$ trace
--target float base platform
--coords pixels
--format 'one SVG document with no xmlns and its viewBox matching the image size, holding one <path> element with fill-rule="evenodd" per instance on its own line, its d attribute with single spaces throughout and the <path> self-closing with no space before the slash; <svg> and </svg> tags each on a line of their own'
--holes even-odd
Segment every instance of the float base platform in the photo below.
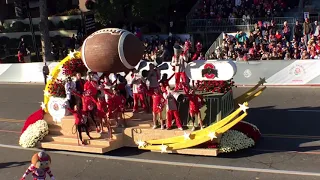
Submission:
<svg viewBox="0 0 320 180">
<path fill-rule="evenodd" d="M 107 132 L 101 134 L 91 130 L 90 135 L 94 138 L 90 140 L 86 133 L 82 132 L 83 138 L 86 144 L 85 146 L 78 145 L 78 140 L 74 125 L 74 120 L 73 116 L 65 116 L 60 123 L 56 123 L 49 114 L 45 114 L 44 119 L 48 122 L 49 128 L 49 133 L 38 145 L 39 148 L 47 149 L 83 152 L 101 154 L 123 147 L 137 147 L 136 142 L 139 140 L 145 141 L 150 140 L 168 138 L 181 135 L 191 130 L 189 130 L 186 126 L 184 131 L 176 129 L 168 130 L 152 129 L 153 124 L 151 120 L 152 118 L 152 114 L 126 112 L 124 115 L 126 124 L 126 128 L 112 127 L 112 137 L 110 140 Z M 192 155 L 213 156 L 218 156 L 218 149 L 187 148 L 173 151 L 169 151 L 166 153 L 172 153 Z M 107 128 L 103 129 L 107 130 Z"/>
</svg>

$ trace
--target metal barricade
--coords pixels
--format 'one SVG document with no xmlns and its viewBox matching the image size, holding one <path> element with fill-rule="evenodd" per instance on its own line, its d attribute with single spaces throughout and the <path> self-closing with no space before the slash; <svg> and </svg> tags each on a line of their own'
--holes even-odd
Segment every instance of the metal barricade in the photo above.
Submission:
<svg viewBox="0 0 320 180">
<path fill-rule="evenodd" d="M 221 101 L 221 119 L 222 119 L 226 117 L 231 113 L 234 111 L 234 101 L 232 91 L 227 92 L 222 98 Z"/>
<path fill-rule="evenodd" d="M 203 97 L 206 103 L 200 110 L 201 116 L 205 124 L 209 125 L 218 121 L 229 115 L 234 109 L 234 103 L 232 91 L 230 91 L 224 94 L 222 93 L 206 93 L 202 94 Z M 185 101 L 178 103 L 179 112 L 182 123 L 182 125 L 187 126 L 192 126 L 192 121 L 189 112 L 189 101 Z M 198 120 L 196 116 L 195 125 L 199 124 L 198 123 Z"/>
</svg>

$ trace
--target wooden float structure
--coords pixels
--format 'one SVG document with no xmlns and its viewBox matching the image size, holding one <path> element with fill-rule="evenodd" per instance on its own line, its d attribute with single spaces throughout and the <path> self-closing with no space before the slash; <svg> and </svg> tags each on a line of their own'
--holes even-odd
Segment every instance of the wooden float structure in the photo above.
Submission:
<svg viewBox="0 0 320 180">
<path fill-rule="evenodd" d="M 188 101 L 179 103 L 179 111 L 183 125 L 185 130 L 181 131 L 176 128 L 169 130 L 153 129 L 152 114 L 143 112 L 133 113 L 129 111 L 124 113 L 124 117 L 127 126 L 124 128 L 112 126 L 112 139 L 108 139 L 107 133 L 103 133 L 101 134 L 91 130 L 90 134 L 94 139 L 90 140 L 85 133 L 81 133 L 87 145 L 83 146 L 78 146 L 78 140 L 74 124 L 74 118 L 72 115 L 68 115 L 62 118 L 60 122 L 55 122 L 49 112 L 45 114 L 44 118 L 47 122 L 49 127 L 49 133 L 42 141 L 38 143 L 38 148 L 49 149 L 93 153 L 102 154 L 124 147 L 137 147 L 137 141 L 144 141 L 169 138 L 171 137 L 182 136 L 186 133 L 191 133 L 191 129 L 188 114 Z M 225 94 L 213 94 L 211 93 L 204 96 L 206 100 L 206 105 L 201 110 L 202 116 L 207 124 L 211 124 L 220 120 L 230 114 L 234 109 L 234 103 L 232 93 L 231 91 Z M 191 155 L 214 156 L 218 156 L 218 149 L 212 148 L 197 148 L 194 147 L 190 148 L 174 150 L 165 152 L 167 153 L 186 154 Z M 220 137 L 219 135 L 218 138 L 213 140 L 215 143 L 219 143 Z M 110 121 L 115 124 L 113 120 Z"/>
</svg>

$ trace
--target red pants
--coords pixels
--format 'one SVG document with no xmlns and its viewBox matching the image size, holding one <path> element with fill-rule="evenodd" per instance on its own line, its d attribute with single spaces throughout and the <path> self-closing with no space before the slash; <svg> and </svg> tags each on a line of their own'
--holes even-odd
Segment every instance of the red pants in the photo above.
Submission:
<svg viewBox="0 0 320 180">
<path fill-rule="evenodd" d="M 177 110 L 168 110 L 167 113 L 167 128 L 170 128 L 172 124 L 172 116 L 174 116 L 176 123 L 177 127 L 180 128 L 182 127 L 180 118 L 179 113 Z"/>
<path fill-rule="evenodd" d="M 154 90 L 157 89 L 159 90 L 159 87 L 149 87 L 149 93 L 154 93 Z M 150 97 L 150 107 L 153 107 L 153 104 L 152 97 Z"/>
<path fill-rule="evenodd" d="M 133 93 L 134 105 L 133 110 L 135 110 L 133 111 L 138 110 L 138 103 L 140 100 L 140 104 L 144 110 L 145 108 L 146 110 L 145 97 L 144 99 L 144 94 L 140 93 Z"/>
<path fill-rule="evenodd" d="M 175 75 L 175 89 L 180 89 L 181 87 L 180 78 L 181 78 L 183 83 L 186 83 L 187 81 L 186 75 L 185 72 L 176 72 Z"/>
</svg>

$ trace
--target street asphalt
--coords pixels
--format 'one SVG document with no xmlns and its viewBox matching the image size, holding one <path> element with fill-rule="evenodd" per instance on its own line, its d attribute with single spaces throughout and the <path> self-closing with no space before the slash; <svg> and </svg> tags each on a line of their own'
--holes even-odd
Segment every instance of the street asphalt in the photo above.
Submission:
<svg viewBox="0 0 320 180">
<path fill-rule="evenodd" d="M 319 88 L 312 87 L 306 88 L 279 88 L 269 87 L 258 97 L 249 103 L 248 116 L 246 120 L 258 126 L 264 136 L 254 148 L 231 154 L 221 154 L 217 157 L 186 156 L 182 155 L 164 154 L 141 151 L 134 148 L 124 148 L 102 155 L 90 155 L 79 153 L 50 152 L 53 160 L 52 169 L 57 179 L 61 180 L 84 179 L 121 179 L 125 180 L 160 179 L 190 179 L 227 180 L 231 179 L 248 180 L 253 179 L 276 180 L 280 179 L 305 180 L 320 179 L 320 173 L 308 177 L 308 173 L 319 173 L 320 157 L 320 123 L 318 119 L 320 114 L 320 97 Z M 40 108 L 40 103 L 43 99 L 43 85 L 31 84 L 0 84 L 0 154 L 0 169 L 1 179 L 19 179 L 29 164 L 32 154 L 36 152 L 17 148 L 20 131 L 23 125 L 23 121 L 30 114 Z M 237 88 L 233 91 L 235 98 L 249 88 Z M 128 158 L 136 161 L 124 160 L 120 158 Z M 272 170 L 272 172 L 266 172 L 262 169 Z M 164 162 L 172 162 L 171 166 Z M 252 168 L 242 170 L 236 168 Z M 144 162 L 151 160 L 156 162 Z M 110 160 L 109 156 L 115 158 Z"/>
</svg>

